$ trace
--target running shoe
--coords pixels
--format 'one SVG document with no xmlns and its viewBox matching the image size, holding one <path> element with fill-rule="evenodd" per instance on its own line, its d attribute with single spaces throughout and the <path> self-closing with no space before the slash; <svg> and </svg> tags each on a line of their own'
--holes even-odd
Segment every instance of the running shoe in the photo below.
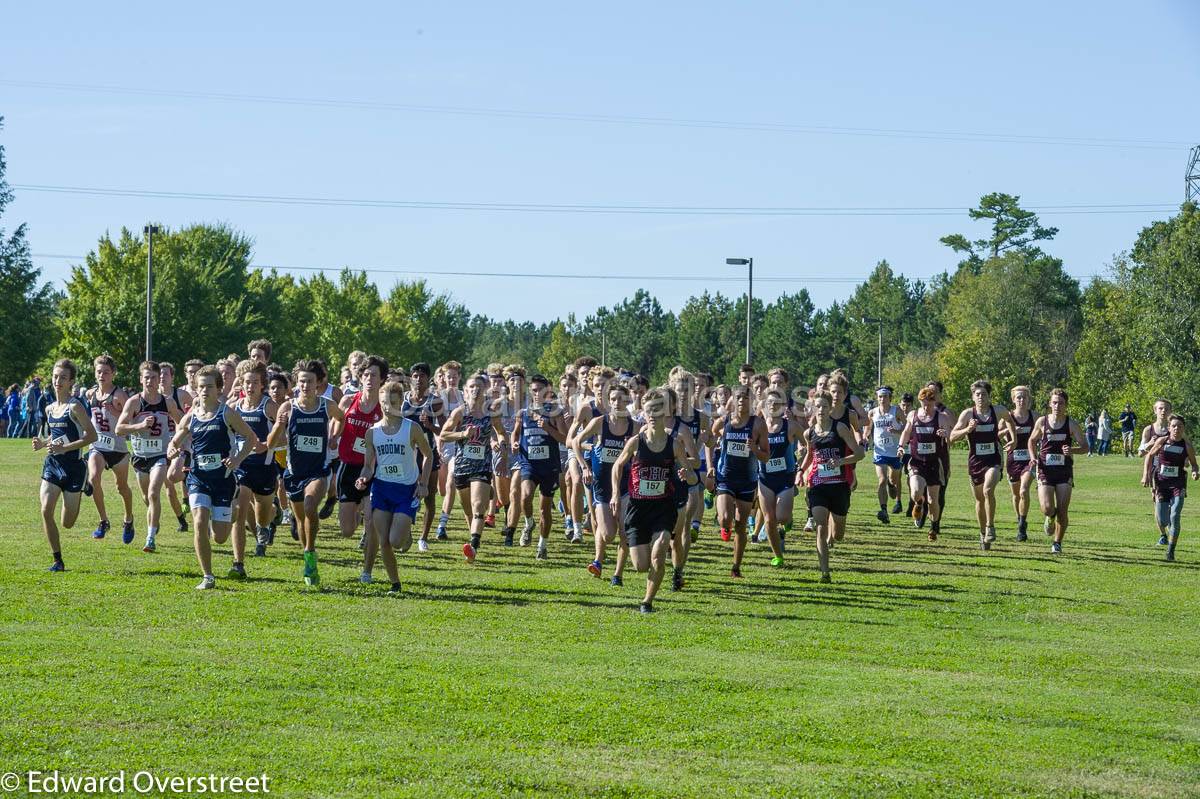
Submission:
<svg viewBox="0 0 1200 799">
<path fill-rule="evenodd" d="M 255 548 L 254 555 L 256 557 L 265 557 L 267 548 L 264 543 L 258 543 Z"/>
<path fill-rule="evenodd" d="M 757 535 L 757 543 L 767 543 L 769 539 L 767 531 L 765 524 Z"/>
<path fill-rule="evenodd" d="M 574 526 L 570 517 L 566 517 L 564 524 L 564 533 L 567 541 L 571 541 L 574 536 Z"/>
<path fill-rule="evenodd" d="M 54 572 L 65 572 L 65 564 L 61 561 L 54 561 L 47 571 Z"/>
<path fill-rule="evenodd" d="M 890 524 L 890 519 L 888 513 L 885 509 L 881 508 L 877 513 L 876 516 L 879 521 L 884 524 Z"/>
<path fill-rule="evenodd" d="M 582 543 L 583 539 L 581 534 L 577 529 L 573 535 L 571 539 L 571 543 L 578 544 Z"/>
<path fill-rule="evenodd" d="M 401 583 L 397 582 L 398 583 L 393 583 L 387 593 L 388 596 L 396 596 L 400 595 L 401 591 Z"/>
<path fill-rule="evenodd" d="M 98 540 L 103 539 L 106 535 L 110 528 L 110 524 L 106 519 L 99 522 L 97 527 L 93 532 L 92 537 Z M 1161 540 L 1160 543 L 1164 543 Z"/>
<path fill-rule="evenodd" d="M 981 533 L 980 541 L 981 549 L 985 551 L 990 550 L 991 543 L 988 541 L 983 533 Z"/>
<path fill-rule="evenodd" d="M 440 541 L 444 541 L 448 540 L 448 536 L 446 528 L 444 525 L 439 525 L 436 531 L 436 540 Z"/>
<path fill-rule="evenodd" d="M 704 498 L 703 502 L 706 509 L 712 509 L 714 502 L 713 494 L 711 492 L 705 491 Z"/>
<path fill-rule="evenodd" d="M 720 536 L 721 540 L 726 542 L 730 541 L 731 535 L 730 531 L 726 528 L 722 527 L 720 530 Z"/>
<path fill-rule="evenodd" d="M 532 537 L 531 528 L 527 527 L 522 532 L 520 539 L 520 546 L 527 547 L 532 543 Z"/>
<path fill-rule="evenodd" d="M 132 543 L 136 535 L 133 521 L 124 521 L 122 529 L 122 542 L 127 545 Z"/>
<path fill-rule="evenodd" d="M 267 538 L 265 542 L 267 546 L 272 546 L 274 542 L 277 525 L 274 521 L 267 527 Z"/>
<path fill-rule="evenodd" d="M 819 583 L 827 584 L 831 583 L 831 574 L 828 572 L 822 572 L 819 579 Z"/>
<path fill-rule="evenodd" d="M 815 529 L 815 522 L 812 516 L 809 516 L 803 530 L 806 532 L 813 532 Z"/>
<path fill-rule="evenodd" d="M 984 539 L 989 545 L 996 541 L 997 537 L 995 527 L 988 525 L 985 529 Z"/>
<path fill-rule="evenodd" d="M 488 513 L 485 517 L 484 522 L 484 526 L 488 528 L 495 528 L 495 513 Z"/>
<path fill-rule="evenodd" d="M 614 574 L 610 580 L 610 585 L 615 587 L 619 587 L 623 586 L 623 580 L 621 576 Z"/>
<path fill-rule="evenodd" d="M 602 571 L 602 565 L 599 560 L 594 560 L 587 566 L 587 570 L 593 577 L 597 578 L 601 577 Z"/>
<path fill-rule="evenodd" d="M 245 580 L 247 577 L 245 570 L 244 565 L 240 563 L 233 563 L 227 575 L 229 578 L 237 580 Z"/>
<path fill-rule="evenodd" d="M 143 552 L 152 554 L 156 552 L 156 540 L 154 536 L 147 534 L 146 542 L 143 548 Z"/>
<path fill-rule="evenodd" d="M 364 571 L 359 575 L 358 581 L 363 584 L 371 584 L 373 581 L 373 576 L 371 572 Z"/>
<path fill-rule="evenodd" d="M 920 528 L 924 526 L 928 517 L 928 503 L 922 503 L 917 523 L 917 527 Z"/>
<path fill-rule="evenodd" d="M 739 567 L 731 567 L 730 577 L 733 578 L 741 579 L 742 575 Z"/>
<path fill-rule="evenodd" d="M 1168 546 L 1168 537 L 1163 533 L 1158 541 L 1158 546 Z M 103 537 L 101 536 L 96 536 L 94 533 L 94 537 Z"/>
<path fill-rule="evenodd" d="M 319 580 L 317 573 L 316 559 L 315 552 L 305 551 L 303 554 L 303 578 L 306 585 L 315 586 L 318 584 Z"/>
<path fill-rule="evenodd" d="M 1052 536 L 1054 532 L 1054 520 L 1050 517 L 1045 517 L 1044 522 L 1044 531 L 1047 536 Z"/>
<path fill-rule="evenodd" d="M 503 545 L 507 547 L 512 547 L 514 544 L 514 539 L 515 529 L 507 527 L 503 529 Z"/>
<path fill-rule="evenodd" d="M 211 590 L 215 589 L 215 576 L 204 576 L 201 582 L 196 586 L 196 590 Z"/>
<path fill-rule="evenodd" d="M 417 543 L 417 547 L 419 552 L 424 553 L 428 552 L 429 547 L 426 539 L 420 538 Z"/>
<path fill-rule="evenodd" d="M 535 557 L 538 560 L 548 560 L 548 551 L 546 541 L 545 539 L 540 539 Z"/>
<path fill-rule="evenodd" d="M 752 532 L 755 528 L 755 516 L 749 516 L 747 522 L 747 529 Z"/>
<path fill-rule="evenodd" d="M 902 512 L 902 505 L 900 500 L 896 500 L 891 510 L 891 513 L 898 514 Z"/>
<path fill-rule="evenodd" d="M 1051 552 L 1053 554 L 1061 554 L 1062 550 L 1061 543 L 1056 541 L 1052 543 Z"/>
<path fill-rule="evenodd" d="M 784 559 L 779 556 L 772 557 L 770 562 L 771 566 L 778 568 L 784 566 Z"/>
<path fill-rule="evenodd" d="M 682 569 L 677 568 L 673 570 L 672 581 L 672 591 L 679 591 L 683 589 L 685 582 Z"/>
<path fill-rule="evenodd" d="M 938 533 L 935 529 L 931 529 L 928 534 L 928 540 L 932 542 L 938 540 Z"/>
<path fill-rule="evenodd" d="M 655 612 L 655 610 L 650 602 L 642 602 L 639 607 L 640 614 L 649 614 Z"/>
<path fill-rule="evenodd" d="M 187 518 L 186 514 L 182 513 L 177 516 L 178 523 L 177 532 L 184 533 L 188 532 L 188 525 Z"/>
<path fill-rule="evenodd" d="M 337 503 L 336 498 L 328 497 L 324 502 L 318 513 L 319 519 L 324 520 L 330 518 Z"/>
<path fill-rule="evenodd" d="M 363 532 L 360 536 L 358 543 L 358 549 L 361 551 L 365 551 L 367 544 L 367 533 L 365 528 Z"/>
<path fill-rule="evenodd" d="M 1018 524 L 1018 530 L 1017 541 L 1026 541 L 1028 537 L 1027 534 L 1027 521 L 1024 519 L 1019 519 Z"/>
<path fill-rule="evenodd" d="M 1166 553 L 1165 558 L 1166 562 L 1175 562 L 1175 556 L 1174 547 L 1169 546 Z"/>
<path fill-rule="evenodd" d="M 557 500 L 557 508 L 560 515 L 565 515 L 566 512 L 564 504 L 561 498 Z"/>
<path fill-rule="evenodd" d="M 468 542 L 463 545 L 462 551 L 467 562 L 470 563 L 474 563 L 476 555 L 476 549 Z"/>
</svg>

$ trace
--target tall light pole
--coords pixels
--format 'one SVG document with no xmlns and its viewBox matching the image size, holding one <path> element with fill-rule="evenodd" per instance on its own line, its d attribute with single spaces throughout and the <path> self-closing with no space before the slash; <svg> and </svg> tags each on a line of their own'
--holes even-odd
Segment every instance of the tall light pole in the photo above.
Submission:
<svg viewBox="0 0 1200 799">
<path fill-rule="evenodd" d="M 882 378 L 882 361 L 883 339 L 883 330 L 884 320 L 879 318 L 867 317 L 861 317 L 862 324 L 877 324 L 879 329 L 877 359 L 877 381 L 876 386 L 879 387 L 883 385 Z"/>
<path fill-rule="evenodd" d="M 153 236 L 161 231 L 158 226 L 147 224 L 143 231 L 147 238 L 148 250 L 146 273 L 146 327 L 145 360 L 152 360 L 152 301 L 153 279 Z"/>
<path fill-rule="evenodd" d="M 726 258 L 726 265 L 747 266 L 748 270 L 748 283 L 746 317 L 746 326 L 745 363 L 752 364 L 751 338 L 751 330 L 753 287 L 753 258 Z"/>
</svg>

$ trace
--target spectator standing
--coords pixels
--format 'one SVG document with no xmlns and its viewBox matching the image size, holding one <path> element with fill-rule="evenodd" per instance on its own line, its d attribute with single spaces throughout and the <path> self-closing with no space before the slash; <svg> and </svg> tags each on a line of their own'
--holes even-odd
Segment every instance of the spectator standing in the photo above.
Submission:
<svg viewBox="0 0 1200 799">
<path fill-rule="evenodd" d="M 1090 459 L 1096 452 L 1097 440 L 1097 422 L 1094 414 L 1089 413 L 1085 422 L 1085 432 L 1088 448 L 1087 455 Z"/>
<path fill-rule="evenodd" d="M 1102 409 L 1098 422 L 1099 456 L 1106 456 L 1109 452 L 1110 445 L 1113 431 L 1112 419 L 1106 409 Z"/>
<path fill-rule="evenodd" d="M 1135 440 L 1137 421 L 1136 414 L 1133 412 L 1130 404 L 1126 404 L 1121 414 L 1119 415 L 1118 420 L 1122 437 L 1122 446 L 1124 457 L 1133 457 L 1135 450 Z"/>
</svg>

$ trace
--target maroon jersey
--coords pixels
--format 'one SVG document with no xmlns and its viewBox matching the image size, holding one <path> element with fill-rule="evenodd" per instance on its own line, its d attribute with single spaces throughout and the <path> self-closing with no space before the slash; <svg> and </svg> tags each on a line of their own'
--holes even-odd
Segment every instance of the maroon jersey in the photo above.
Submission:
<svg viewBox="0 0 1200 799">
<path fill-rule="evenodd" d="M 1022 475 L 1032 469 L 1033 459 L 1028 447 L 1028 441 L 1037 417 L 1031 410 L 1024 420 L 1019 419 L 1014 412 L 1012 416 L 1016 435 L 1013 445 L 1013 449 L 1007 454 L 1006 467 L 1010 480 L 1014 482 L 1018 481 Z"/>
<path fill-rule="evenodd" d="M 1155 497 L 1161 500 L 1186 494 L 1186 480 L 1187 446 L 1185 438 L 1177 441 L 1167 440 L 1159 451 L 1154 461 L 1152 477 Z"/>
<path fill-rule="evenodd" d="M 829 431 L 818 433 L 815 426 L 810 431 L 810 448 L 813 456 L 806 478 L 809 486 L 846 483 L 852 479 L 851 467 L 846 465 L 833 466 L 829 463 L 835 459 L 845 458 L 848 454 L 846 445 L 839 431 L 839 426 L 846 423 L 834 420 Z"/>
<path fill-rule="evenodd" d="M 919 464 L 938 462 L 943 464 L 948 455 L 948 448 L 946 440 L 943 436 L 938 435 L 940 411 L 935 412 L 934 417 L 926 419 L 922 415 L 922 410 L 918 409 L 915 413 L 913 428 L 913 433 L 910 444 L 911 460 Z"/>
<path fill-rule="evenodd" d="M 629 496 L 631 500 L 672 500 L 674 495 L 674 482 L 673 477 L 675 469 L 674 447 L 675 437 L 669 433 L 663 451 L 655 452 L 649 448 L 644 435 L 639 435 L 635 452 L 630 462 L 628 473 Z"/>
<path fill-rule="evenodd" d="M 1064 418 L 1062 424 L 1056 427 L 1051 424 L 1048 415 L 1044 427 L 1044 433 L 1039 443 L 1038 460 L 1038 474 L 1040 482 L 1047 485 L 1055 485 L 1070 482 L 1073 477 L 1073 457 L 1063 452 L 1063 446 L 1072 444 L 1069 416 Z"/>
</svg>

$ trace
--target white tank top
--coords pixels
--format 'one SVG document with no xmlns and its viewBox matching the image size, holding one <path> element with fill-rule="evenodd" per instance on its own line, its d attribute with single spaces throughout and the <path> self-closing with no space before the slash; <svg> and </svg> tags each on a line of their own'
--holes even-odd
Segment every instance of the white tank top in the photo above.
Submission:
<svg viewBox="0 0 1200 799">
<path fill-rule="evenodd" d="M 389 436 L 383 431 L 384 421 L 379 422 L 372 426 L 372 437 L 376 460 L 375 479 L 391 483 L 415 484 L 419 476 L 419 470 L 417 466 L 417 450 L 411 445 L 412 421 L 406 418 L 401 424 L 397 432 Z"/>
<path fill-rule="evenodd" d="M 892 406 L 886 414 L 877 409 L 873 419 L 873 451 L 875 457 L 885 457 L 890 458 L 899 457 L 899 432 L 894 429 L 896 420 L 896 407 Z"/>
</svg>

